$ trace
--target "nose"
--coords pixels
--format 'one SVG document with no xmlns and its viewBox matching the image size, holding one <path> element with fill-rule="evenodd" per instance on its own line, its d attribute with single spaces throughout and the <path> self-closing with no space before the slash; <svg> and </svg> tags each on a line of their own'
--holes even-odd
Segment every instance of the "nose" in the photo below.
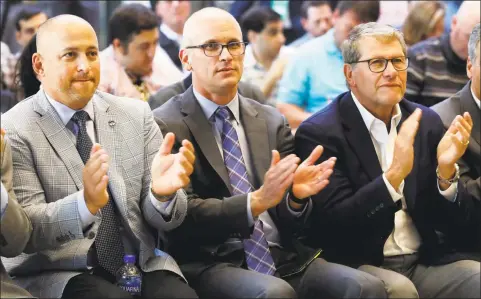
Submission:
<svg viewBox="0 0 481 299">
<path fill-rule="evenodd" d="M 394 67 L 392 63 L 392 61 L 388 61 L 387 64 L 386 68 L 383 73 L 383 76 L 389 77 L 393 77 L 397 76 L 398 72 Z"/>
<path fill-rule="evenodd" d="M 152 45 L 154 46 L 151 46 L 147 52 L 148 57 L 151 59 L 153 59 L 155 55 L 156 49 L 156 45 Z"/>
<path fill-rule="evenodd" d="M 219 56 L 219 59 L 224 61 L 227 60 L 232 60 L 232 56 L 228 50 L 227 47 L 223 47 Z"/>
<path fill-rule="evenodd" d="M 83 55 L 79 55 L 78 58 L 77 70 L 80 72 L 86 72 L 90 69 L 90 65 L 89 60 L 86 56 L 85 54 Z"/>
<path fill-rule="evenodd" d="M 286 40 L 286 39 L 282 31 L 281 31 L 279 35 L 279 40 L 282 45 L 285 44 Z"/>
</svg>

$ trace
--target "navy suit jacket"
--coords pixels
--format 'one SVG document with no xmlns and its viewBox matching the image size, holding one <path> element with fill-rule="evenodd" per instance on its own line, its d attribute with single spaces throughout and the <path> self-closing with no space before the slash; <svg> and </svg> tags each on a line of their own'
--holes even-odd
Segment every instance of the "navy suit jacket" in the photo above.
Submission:
<svg viewBox="0 0 481 299">
<path fill-rule="evenodd" d="M 397 205 L 392 199 L 382 178 L 382 171 L 368 130 L 352 98 L 349 91 L 337 97 L 335 101 L 303 122 L 296 132 L 295 141 L 296 152 L 302 160 L 308 157 L 313 148 L 320 144 L 325 148 L 319 163 L 333 156 L 338 159 L 329 185 L 313 198 L 314 205 L 307 234 L 307 242 L 311 245 L 322 246 L 326 258 L 331 261 L 356 266 L 363 264 L 381 265 L 383 261 L 383 247 L 394 226 L 394 215 L 400 208 L 400 200 Z M 436 175 L 437 160 L 436 156 L 437 146 L 445 132 L 440 117 L 430 109 L 403 99 L 399 104 L 403 115 L 399 127 L 416 108 L 422 109 L 423 114 L 414 145 L 415 157 L 413 169 L 405 180 L 404 194 L 408 212 L 421 236 L 420 261 L 427 264 L 439 264 L 467 258 L 479 259 L 479 253 L 470 253 L 468 248 L 456 248 L 449 242 L 443 242 L 441 236 L 446 237 L 462 234 L 464 238 L 480 238 L 474 234 L 473 224 L 476 219 L 479 224 L 479 203 L 468 194 L 462 184 L 458 184 L 458 194 L 455 202 L 450 202 L 439 193 Z"/>
</svg>

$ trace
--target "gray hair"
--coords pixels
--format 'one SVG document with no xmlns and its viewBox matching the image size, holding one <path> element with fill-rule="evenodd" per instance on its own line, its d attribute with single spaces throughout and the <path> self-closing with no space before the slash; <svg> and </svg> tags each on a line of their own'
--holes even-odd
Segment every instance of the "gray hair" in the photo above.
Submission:
<svg viewBox="0 0 481 299">
<path fill-rule="evenodd" d="M 374 37 L 379 40 L 384 41 L 390 41 L 394 39 L 398 40 L 402 48 L 404 55 L 407 56 L 407 52 L 406 45 L 402 32 L 388 25 L 385 25 L 374 22 L 371 22 L 358 25 L 351 30 L 347 39 L 343 43 L 341 48 L 342 50 L 342 55 L 345 63 L 349 64 L 357 61 L 360 59 L 361 55 L 359 51 L 359 42 L 363 37 L 370 36 Z"/>
<path fill-rule="evenodd" d="M 480 41 L 480 34 L 481 32 L 480 27 L 480 23 L 477 23 L 473 29 L 469 39 L 468 45 L 468 49 L 469 57 L 473 64 L 476 60 L 476 48 Z"/>
</svg>

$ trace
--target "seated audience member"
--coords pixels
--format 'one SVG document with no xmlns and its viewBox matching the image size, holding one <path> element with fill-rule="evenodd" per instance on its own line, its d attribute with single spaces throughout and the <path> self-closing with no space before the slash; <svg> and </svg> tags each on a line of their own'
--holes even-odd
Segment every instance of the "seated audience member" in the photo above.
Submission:
<svg viewBox="0 0 481 299">
<path fill-rule="evenodd" d="M 432 109 L 436 111 L 440 116 L 446 129 L 448 129 L 451 123 L 457 114 L 467 111 L 472 115 L 473 123 L 472 133 L 466 153 L 459 162 L 460 172 L 460 180 L 464 183 L 467 190 L 479 201 L 481 201 L 481 119 L 480 101 L 481 97 L 480 52 L 480 23 L 478 23 L 473 30 L 470 37 L 468 45 L 467 75 L 470 80 L 463 89 L 450 98 L 433 106 Z M 479 223 L 476 228 L 478 232 L 477 236 L 480 236 L 479 232 L 480 226 Z M 477 237 L 476 243 L 481 245 L 481 239 Z"/>
<path fill-rule="evenodd" d="M 164 140 L 147 104 L 97 91 L 100 71 L 97 36 L 91 25 L 81 18 L 71 15 L 60 15 L 49 20 L 40 27 L 37 36 L 37 51 L 32 58 L 33 68 L 42 84 L 38 93 L 20 103 L 3 115 L 2 121 L 12 146 L 13 170 L 13 186 L 18 200 L 32 222 L 33 231 L 23 255 L 5 262 L 6 267 L 17 283 L 36 296 L 43 298 L 134 298 L 116 285 L 116 273 L 123 262 L 124 254 L 135 255 L 137 265 L 142 272 L 142 298 L 196 298 L 196 294 L 187 284 L 178 266 L 167 252 L 156 253 L 165 238 L 165 232 L 178 226 L 184 219 L 187 207 L 186 194 L 181 188 L 187 184 L 194 158 L 192 144 L 185 140 L 178 154 L 170 154 L 175 137 L 171 133 Z"/>
<path fill-rule="evenodd" d="M 39 8 L 35 6 L 29 6 L 27 5 L 19 11 L 16 17 L 15 24 L 16 32 L 15 37 L 17 42 L 21 47 L 20 51 L 15 54 L 14 55 L 10 62 L 10 67 L 12 71 L 8 74 L 11 76 L 6 78 L 6 82 L 10 82 L 9 88 L 13 89 L 14 79 L 16 75 L 15 68 L 16 63 L 20 56 L 24 47 L 26 47 L 29 42 L 36 32 L 41 24 L 45 22 L 48 18 L 47 14 Z"/>
<path fill-rule="evenodd" d="M 377 20 L 379 13 L 379 1 L 339 1 L 333 16 L 333 28 L 324 35 L 314 39 L 301 47 L 296 54 L 292 56 L 279 83 L 279 89 L 277 101 L 277 107 L 287 119 L 292 128 L 297 128 L 299 124 L 313 113 L 327 105 L 340 93 L 346 91 L 346 83 L 342 72 L 343 66 L 342 54 L 340 48 L 341 44 L 346 38 L 351 29 L 358 24 Z"/>
<path fill-rule="evenodd" d="M 173 97 L 180 94 L 184 93 L 192 84 L 192 75 L 190 72 L 183 80 L 168 86 L 162 88 L 154 95 L 150 97 L 148 103 L 152 110 L 157 108 L 164 104 Z M 243 96 L 254 100 L 260 103 L 264 104 L 266 100 L 261 90 L 256 86 L 252 84 L 245 82 L 238 82 L 238 89 L 239 93 Z"/>
<path fill-rule="evenodd" d="M 446 33 L 439 37 L 429 39 L 416 44 L 409 48 L 408 55 L 410 62 L 408 69 L 408 75 L 406 92 L 405 97 L 409 100 L 423 105 L 429 107 L 453 95 L 463 87 L 467 83 L 468 79 L 466 75 L 466 60 L 468 57 L 468 40 L 471 32 L 475 25 L 480 22 L 480 12 L 481 6 L 479 1 L 464 1 L 455 16 L 453 16 L 451 26 L 451 31 Z"/>
<path fill-rule="evenodd" d="M 32 56 L 37 52 L 36 39 L 36 35 L 34 35 L 27 45 L 23 49 L 18 59 L 15 69 L 16 74 L 15 83 L 16 97 L 18 101 L 20 101 L 31 96 L 35 94 L 39 91 L 40 87 L 40 82 L 37 77 L 37 75 L 34 71 L 32 67 Z"/>
<path fill-rule="evenodd" d="M 163 48 L 177 68 L 182 71 L 182 64 L 178 56 L 182 39 L 183 29 L 185 22 L 189 16 L 191 11 L 191 5 L 190 1 L 181 0 L 179 1 L 169 1 L 163 0 L 157 2 L 155 10 L 157 15 L 161 18 L 160 33 L 159 44 Z"/>
<path fill-rule="evenodd" d="M 0 216 L 0 255 L 4 257 L 13 257 L 22 253 L 30 237 L 32 231 L 32 227 L 28 217 L 16 200 L 12 185 L 12 157 L 10 145 L 4 138 L 5 130 L 1 129 L 0 143 L 1 177 Z M 1 298 L 31 298 L 32 296 L 25 290 L 16 285 L 9 276 L 4 267 L 2 262 L 0 262 L 0 294 Z"/>
<path fill-rule="evenodd" d="M 301 22 L 302 26 L 306 32 L 303 36 L 297 39 L 288 45 L 291 47 L 298 47 L 302 45 L 308 41 L 312 39 L 323 35 L 332 28 L 332 7 L 331 1 L 306 1 L 302 3 L 301 10 Z"/>
<path fill-rule="evenodd" d="M 197 157 L 188 191 L 188 212 L 184 223 L 171 233 L 171 248 L 189 282 L 202 298 L 376 298 L 385 296 L 384 286 L 380 280 L 361 271 L 328 262 L 318 257 L 321 251 L 302 246 L 293 236 L 301 228 L 312 207 L 309 197 L 325 187 L 335 162 L 334 158 L 318 166 L 311 165 L 322 154 L 322 146 L 317 147 L 303 163 L 293 154 L 293 137 L 285 120 L 275 108 L 255 102 L 238 94 L 237 86 L 243 70 L 243 54 L 245 50 L 240 26 L 230 14 L 217 8 L 206 8 L 195 13 L 187 20 L 184 30 L 184 43 L 179 55 L 185 67 L 192 72 L 192 86 L 184 93 L 175 97 L 153 112 L 163 133 L 174 132 L 177 137 L 175 148 L 181 147 L 180 139 L 187 139 L 193 142 Z M 285 195 L 292 184 L 292 189 Z"/>
<path fill-rule="evenodd" d="M 408 47 L 429 38 L 441 36 L 444 32 L 444 19 L 445 11 L 444 4 L 439 1 L 420 1 L 413 4 L 407 17 L 402 27 L 402 31 L 406 44 Z"/>
<path fill-rule="evenodd" d="M 12 88 L 13 84 L 14 76 L 14 69 L 15 59 L 8 46 L 8 45 L 3 42 L 0 42 L 1 46 L 0 51 L 1 55 L 0 56 L 0 60 L 1 90 L 5 89 Z"/>
<path fill-rule="evenodd" d="M 158 22 L 157 17 L 153 11 L 140 3 L 120 5 L 113 13 L 109 21 L 109 39 L 110 45 L 100 53 L 101 70 L 99 90 L 118 96 L 135 98 L 147 101 L 150 95 L 158 91 L 161 87 L 172 84 L 182 79 L 182 73 L 175 66 L 163 49 L 158 45 L 159 37 Z"/>
<path fill-rule="evenodd" d="M 263 7 L 255 6 L 245 13 L 241 19 L 241 27 L 249 43 L 245 51 L 242 81 L 251 83 L 259 87 L 268 100 L 268 104 L 275 106 L 278 82 L 282 76 L 288 57 L 290 49 L 284 47 L 285 39 L 283 32 L 283 23 L 280 15 L 269 7 Z"/>
<path fill-rule="evenodd" d="M 470 114 L 464 111 L 453 120 L 446 134 L 439 116 L 430 109 L 403 99 L 406 83 L 408 62 L 406 46 L 399 30 L 373 22 L 356 26 L 343 44 L 344 72 L 350 91 L 339 95 L 331 104 L 302 123 L 296 134 L 296 153 L 302 158 L 308 157 L 312 149 L 321 144 L 326 148 L 318 164 L 334 155 L 338 159 L 329 185 L 312 199 L 315 203 L 311 216 L 310 244 L 323 247 L 326 258 L 360 269 L 379 278 L 385 283 L 389 298 L 480 298 L 480 263 L 469 259 L 479 259 L 479 253 L 463 253 L 441 245 L 436 230 L 448 236 L 458 235 L 465 239 L 480 238 L 470 233 L 471 218 L 479 218 L 479 204 L 467 193 L 463 184 L 458 184 L 459 174 L 457 162 L 466 151 L 473 123 Z"/>
</svg>

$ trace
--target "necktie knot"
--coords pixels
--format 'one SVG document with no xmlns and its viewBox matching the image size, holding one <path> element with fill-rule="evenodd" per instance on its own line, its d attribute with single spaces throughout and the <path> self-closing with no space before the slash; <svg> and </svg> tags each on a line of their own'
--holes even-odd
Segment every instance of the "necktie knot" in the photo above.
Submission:
<svg viewBox="0 0 481 299">
<path fill-rule="evenodd" d="M 72 117 L 73 122 L 74 121 L 81 126 L 84 126 L 86 123 L 90 118 L 87 112 L 82 110 L 79 110 L 81 111 L 77 111 Z"/>
<path fill-rule="evenodd" d="M 219 106 L 216 113 L 219 118 L 224 121 L 229 120 L 231 115 L 230 113 L 230 109 L 227 107 L 225 107 Z"/>
</svg>

